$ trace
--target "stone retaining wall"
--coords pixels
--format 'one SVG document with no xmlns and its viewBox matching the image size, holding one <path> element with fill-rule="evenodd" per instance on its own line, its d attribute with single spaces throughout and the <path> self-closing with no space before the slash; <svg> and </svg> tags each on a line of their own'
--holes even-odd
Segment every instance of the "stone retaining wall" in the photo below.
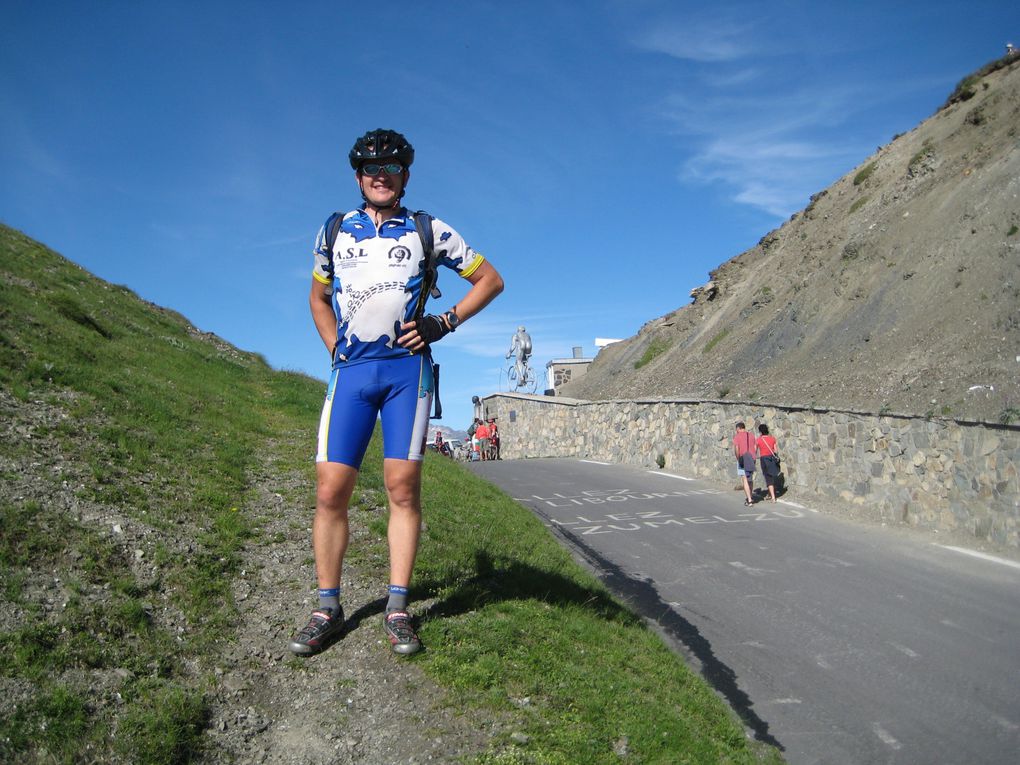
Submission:
<svg viewBox="0 0 1020 765">
<path fill-rule="evenodd" d="M 890 414 L 884 415 L 736 402 L 648 400 L 592 402 L 521 394 L 493 394 L 480 402 L 486 417 L 498 417 L 502 455 L 509 458 L 578 457 L 647 466 L 715 480 L 735 477 L 735 464 L 730 445 L 736 420 L 744 420 L 750 430 L 763 421 L 778 440 L 785 486 L 853 503 L 875 518 L 934 529 L 964 531 L 1002 545 L 1020 548 L 1020 427 Z"/>
</svg>

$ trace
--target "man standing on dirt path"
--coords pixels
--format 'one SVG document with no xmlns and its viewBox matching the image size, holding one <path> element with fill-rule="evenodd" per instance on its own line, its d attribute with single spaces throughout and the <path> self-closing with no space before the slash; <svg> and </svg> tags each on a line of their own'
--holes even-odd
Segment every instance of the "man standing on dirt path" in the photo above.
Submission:
<svg viewBox="0 0 1020 765">
<path fill-rule="evenodd" d="M 435 384 L 431 346 L 481 310 L 504 289 L 497 270 L 442 220 L 411 212 L 401 204 L 415 151 L 401 133 L 377 128 L 358 139 L 348 154 L 364 202 L 357 210 L 331 215 L 317 234 L 310 305 L 315 326 L 332 359 L 332 371 L 319 424 L 316 460 L 317 494 L 312 536 L 318 582 L 318 606 L 290 644 L 291 651 L 302 656 L 316 655 L 344 633 L 344 613 L 340 604 L 342 566 L 349 539 L 348 506 L 377 417 L 381 417 L 384 449 L 383 477 L 389 504 L 388 538 L 390 558 L 390 580 L 383 626 L 393 651 L 404 656 L 422 648 L 407 608 L 408 591 L 418 547 L 421 524 L 421 469 Z M 442 314 L 425 314 L 424 305 L 433 286 L 434 264 L 452 269 L 472 285 L 464 296 Z"/>
</svg>

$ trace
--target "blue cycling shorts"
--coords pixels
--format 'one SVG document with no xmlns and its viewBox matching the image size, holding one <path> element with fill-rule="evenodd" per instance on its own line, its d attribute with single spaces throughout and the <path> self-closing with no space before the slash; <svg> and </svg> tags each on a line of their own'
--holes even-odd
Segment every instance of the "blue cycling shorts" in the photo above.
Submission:
<svg viewBox="0 0 1020 765">
<path fill-rule="evenodd" d="M 385 458 L 419 461 L 423 459 L 434 387 L 432 364 L 429 356 L 409 355 L 401 358 L 366 361 L 349 365 L 343 364 L 332 371 L 320 419 L 316 461 L 341 463 L 359 469 L 372 434 L 377 417 L 381 417 Z"/>
</svg>

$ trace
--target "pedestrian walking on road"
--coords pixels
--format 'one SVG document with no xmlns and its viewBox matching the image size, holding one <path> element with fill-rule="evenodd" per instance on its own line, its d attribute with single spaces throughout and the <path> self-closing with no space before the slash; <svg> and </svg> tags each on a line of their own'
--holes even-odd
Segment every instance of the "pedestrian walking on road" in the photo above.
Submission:
<svg viewBox="0 0 1020 765">
<path fill-rule="evenodd" d="M 775 437 L 770 435 L 768 426 L 763 423 L 758 425 L 759 436 L 756 441 L 756 449 L 759 459 L 760 465 L 767 487 L 770 501 L 776 503 L 776 494 L 775 483 L 780 471 L 780 462 L 777 443 Z"/>
<path fill-rule="evenodd" d="M 742 479 L 742 484 L 745 495 L 745 506 L 753 505 L 753 480 L 755 465 L 755 440 L 752 434 L 746 430 L 746 424 L 742 421 L 738 421 L 735 427 L 736 431 L 732 443 L 735 456 L 738 464 L 737 473 Z"/>
</svg>

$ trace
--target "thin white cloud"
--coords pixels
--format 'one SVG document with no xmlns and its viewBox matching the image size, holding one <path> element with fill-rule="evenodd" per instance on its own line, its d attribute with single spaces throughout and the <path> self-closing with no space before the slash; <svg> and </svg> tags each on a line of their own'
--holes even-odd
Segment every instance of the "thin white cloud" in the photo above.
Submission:
<svg viewBox="0 0 1020 765">
<path fill-rule="evenodd" d="M 463 374 L 446 377 L 441 376 L 440 394 L 446 410 L 452 409 L 457 403 L 471 400 L 472 396 L 479 395 L 486 395 L 499 389 L 503 375 L 501 368 L 492 366 L 475 368 L 470 375 Z M 464 427 L 467 423 L 460 423 L 444 416 L 443 420 L 451 427 Z"/>
<path fill-rule="evenodd" d="M 848 140 L 842 127 L 861 107 L 864 85 L 834 82 L 794 76 L 782 64 L 796 59 L 796 50 L 786 50 L 783 59 L 757 54 L 753 68 L 741 59 L 753 50 L 766 47 L 755 42 L 751 26 L 696 19 L 687 26 L 706 48 L 701 53 L 694 43 L 677 44 L 673 54 L 699 63 L 698 67 L 684 79 L 683 89 L 664 95 L 657 111 L 688 153 L 676 176 L 683 183 L 723 184 L 735 203 L 752 206 L 780 219 L 806 204 L 809 196 L 851 167 L 863 148 Z M 688 40 L 674 31 L 681 25 L 672 24 L 669 40 Z M 645 45 L 667 33 L 656 31 L 645 36 Z"/>
<path fill-rule="evenodd" d="M 10 160 L 4 160 L 4 165 L 9 161 L 12 168 L 16 162 L 25 167 L 30 173 L 68 184 L 72 182 L 72 175 L 64 161 L 38 138 L 39 132 L 32 124 L 24 112 L 11 98 L 3 97 L 0 101 L 0 110 L 5 114 L 4 123 L 0 133 L 3 154 L 9 155 Z"/>
<path fill-rule="evenodd" d="M 511 341 L 518 326 L 525 326 L 532 339 L 534 347 L 534 359 L 542 358 L 542 369 L 546 360 L 570 355 L 573 347 L 578 346 L 587 347 L 592 345 L 595 333 L 590 327 L 591 320 L 604 315 L 594 312 L 584 315 L 576 313 L 548 312 L 510 316 L 503 313 L 486 311 L 467 322 L 454 334 L 444 339 L 443 343 L 471 356 L 503 360 L 510 347 Z"/>
<path fill-rule="evenodd" d="M 760 80 L 762 74 L 759 69 L 749 67 L 722 72 L 710 72 L 706 74 L 705 79 L 707 86 L 715 88 L 728 88 L 745 85 Z"/>
<path fill-rule="evenodd" d="M 727 135 L 705 144 L 684 164 L 681 174 L 683 180 L 699 182 L 721 182 L 732 188 L 734 201 L 756 207 L 778 217 L 785 217 L 805 203 L 806 197 L 832 180 L 832 174 L 847 166 L 856 154 L 842 145 L 817 142 L 775 139 L 772 135 Z"/>
<path fill-rule="evenodd" d="M 444 343 L 470 355 L 486 358 L 501 356 L 508 351 L 511 339 L 518 325 L 503 317 L 493 316 L 487 312 L 471 318 L 455 334 L 444 339 Z"/>
<path fill-rule="evenodd" d="M 839 144 L 830 144 L 820 141 L 774 139 L 770 136 L 746 136 L 730 135 L 720 140 L 704 143 L 683 166 L 679 177 L 685 181 L 721 182 L 731 188 L 733 201 L 758 208 L 776 217 L 783 218 L 804 205 L 808 196 L 829 183 L 850 166 L 859 153 Z"/>
<path fill-rule="evenodd" d="M 845 39 L 820 36 L 808 20 L 782 24 L 775 8 L 739 2 L 722 7 L 704 6 L 689 9 L 666 3 L 650 2 L 640 17 L 641 28 L 628 34 L 630 42 L 640 50 L 664 54 L 677 61 L 668 71 L 676 73 L 676 87 L 663 94 L 653 110 L 675 137 L 677 148 L 685 153 L 676 176 L 681 183 L 721 185 L 733 201 L 784 218 L 807 203 L 809 196 L 852 168 L 875 144 L 875 135 L 863 135 L 858 127 L 863 113 L 882 108 L 931 87 L 932 83 L 898 78 L 874 82 L 871 68 L 842 65 L 816 70 L 807 63 L 861 54 L 862 49 Z"/>
<path fill-rule="evenodd" d="M 298 244 L 306 244 L 309 251 L 311 251 L 313 243 L 313 237 L 306 232 L 299 235 L 295 235 L 262 242 L 243 245 L 244 249 L 259 249 L 289 247 Z"/>
<path fill-rule="evenodd" d="M 188 222 L 184 223 L 171 223 L 160 221 L 154 221 L 149 224 L 151 229 L 159 240 L 164 240 L 172 242 L 183 242 L 194 245 L 214 239 L 218 231 L 217 227 L 212 224 Z"/>
<path fill-rule="evenodd" d="M 635 36 L 634 44 L 641 49 L 662 53 L 677 59 L 701 62 L 718 62 L 733 61 L 752 54 L 753 37 L 750 25 L 721 15 L 701 18 L 690 18 L 658 23 Z"/>
</svg>

